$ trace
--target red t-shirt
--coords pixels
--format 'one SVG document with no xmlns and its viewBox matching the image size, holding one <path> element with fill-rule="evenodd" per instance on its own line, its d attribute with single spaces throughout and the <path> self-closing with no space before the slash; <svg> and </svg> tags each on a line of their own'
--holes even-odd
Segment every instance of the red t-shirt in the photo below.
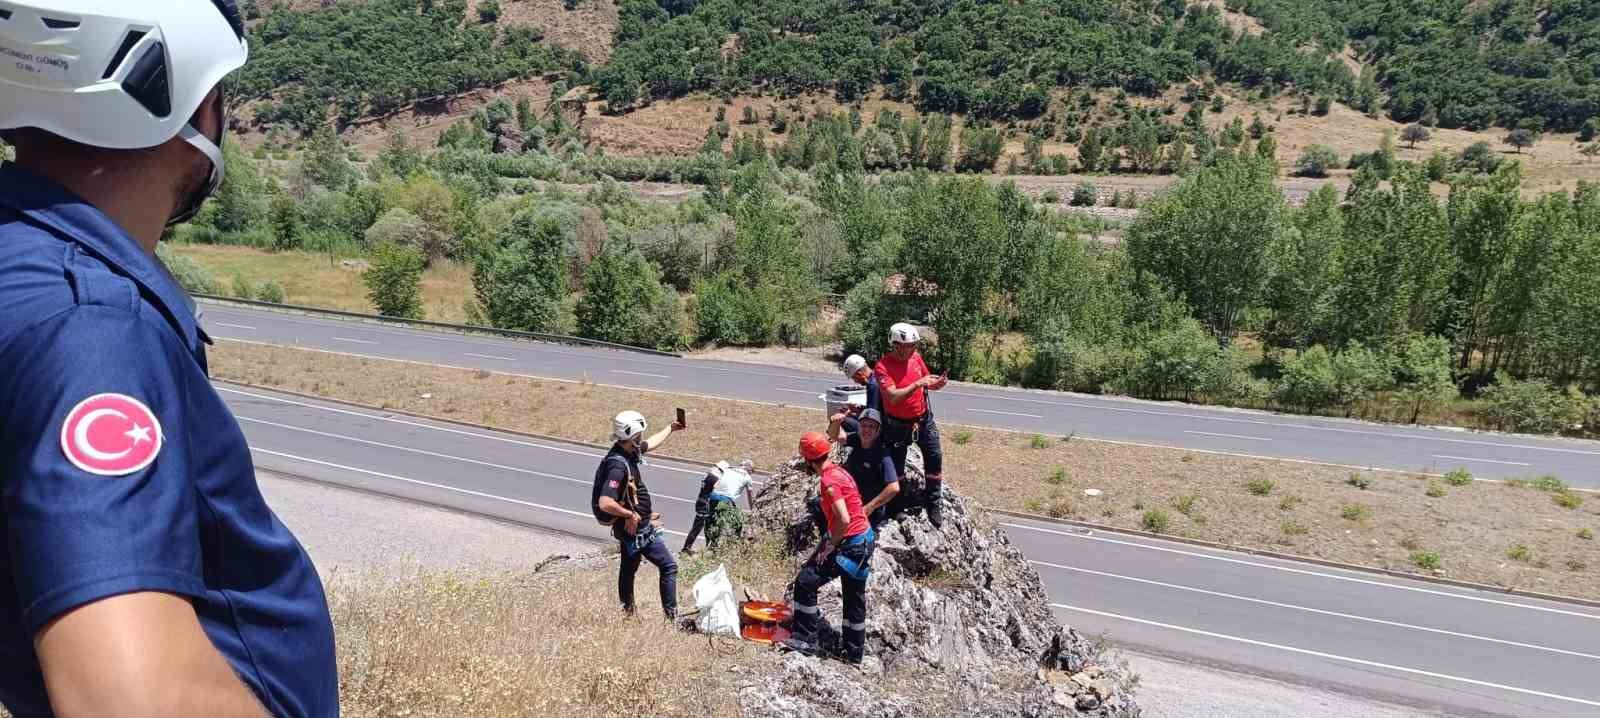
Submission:
<svg viewBox="0 0 1600 718">
<path fill-rule="evenodd" d="M 884 407 L 888 414 L 898 419 L 913 420 L 920 418 L 926 411 L 926 389 L 919 387 L 899 402 L 892 401 L 887 389 L 905 387 L 931 374 L 919 353 L 914 353 L 908 361 L 901 362 L 891 354 L 883 356 L 875 367 L 875 373 L 879 380 Z"/>
<path fill-rule="evenodd" d="M 846 505 L 849 521 L 843 534 L 847 538 L 861 534 L 869 529 L 869 523 L 863 511 L 863 502 L 853 479 L 848 472 L 836 464 L 829 463 L 821 470 L 821 496 L 824 515 L 832 533 L 837 518 L 834 508 L 834 502 L 842 498 Z"/>
</svg>

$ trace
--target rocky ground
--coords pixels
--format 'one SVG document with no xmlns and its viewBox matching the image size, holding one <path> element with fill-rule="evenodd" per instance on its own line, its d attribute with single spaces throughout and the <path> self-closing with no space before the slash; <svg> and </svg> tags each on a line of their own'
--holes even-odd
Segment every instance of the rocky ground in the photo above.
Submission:
<svg viewBox="0 0 1600 718">
<path fill-rule="evenodd" d="M 748 716 L 787 718 L 803 716 L 1140 716 L 1132 690 L 1138 681 L 1098 644 L 1059 622 L 1049 609 L 1041 579 L 1005 535 L 958 496 L 947 492 L 943 529 L 933 528 L 920 508 L 909 508 L 879 526 L 878 548 L 871 561 L 867 630 L 867 659 L 860 670 L 834 659 L 786 653 L 741 687 L 740 702 Z M 777 471 L 758 496 L 748 530 L 781 533 L 791 554 L 808 554 L 819 536 L 805 504 L 815 493 L 816 480 L 792 464 Z M 901 484 L 903 504 L 915 507 L 922 497 L 921 470 L 913 464 Z M 837 581 L 822 591 L 820 605 L 828 618 L 841 621 L 841 595 Z M 838 636 L 826 627 L 822 644 L 834 644 Z"/>
</svg>

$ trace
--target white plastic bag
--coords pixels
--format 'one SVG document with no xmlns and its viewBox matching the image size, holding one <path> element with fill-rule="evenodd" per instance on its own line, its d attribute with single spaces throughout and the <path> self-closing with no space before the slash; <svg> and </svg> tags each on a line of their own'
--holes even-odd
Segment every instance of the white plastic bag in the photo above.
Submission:
<svg viewBox="0 0 1600 718">
<path fill-rule="evenodd" d="M 724 565 L 719 564 L 718 568 L 697 580 L 692 590 L 695 603 L 700 612 L 697 622 L 698 629 L 703 633 L 714 635 L 738 636 L 740 627 L 737 603 Z"/>
</svg>

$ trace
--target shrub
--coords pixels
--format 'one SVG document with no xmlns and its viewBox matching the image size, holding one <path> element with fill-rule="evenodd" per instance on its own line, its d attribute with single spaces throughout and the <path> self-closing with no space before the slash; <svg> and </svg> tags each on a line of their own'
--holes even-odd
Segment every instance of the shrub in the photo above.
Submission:
<svg viewBox="0 0 1600 718">
<path fill-rule="evenodd" d="M 562 323 L 563 301 L 567 298 L 568 264 L 568 236 L 557 218 L 526 208 L 516 214 L 494 248 L 475 266 L 473 277 L 475 296 L 494 327 L 539 332 L 559 331 Z"/>
<path fill-rule="evenodd" d="M 1096 205 L 1098 195 L 1097 189 L 1093 184 L 1087 183 L 1080 183 L 1074 188 L 1070 204 L 1074 206 L 1087 207 Z"/>
<path fill-rule="evenodd" d="M 1337 383 L 1331 354 L 1319 344 L 1301 352 L 1284 363 L 1282 373 L 1276 392 L 1278 401 L 1286 406 L 1302 407 L 1309 414 L 1333 405 L 1338 398 Z"/>
<path fill-rule="evenodd" d="M 368 246 L 387 244 L 413 247 L 424 259 L 425 263 L 431 259 L 443 256 L 443 243 L 432 228 L 417 215 L 409 210 L 397 207 L 389 210 L 379 217 L 365 232 L 365 240 Z"/>
<path fill-rule="evenodd" d="M 1249 481 L 1246 485 L 1247 490 L 1253 495 L 1262 496 L 1268 496 L 1273 490 L 1275 485 L 1272 480 L 1264 478 L 1257 478 Z"/>
<path fill-rule="evenodd" d="M 1064 467 L 1058 467 L 1044 480 L 1048 483 L 1054 485 L 1061 485 L 1067 483 L 1067 476 Z"/>
<path fill-rule="evenodd" d="M 1594 534 L 1592 530 L 1587 528 L 1585 528 L 1578 531 L 1577 536 L 1579 539 L 1586 540 L 1593 540 Z"/>
<path fill-rule="evenodd" d="M 371 266 L 363 273 L 363 282 L 368 289 L 368 297 L 381 315 L 404 318 L 421 319 L 423 314 L 420 282 L 424 267 L 423 257 L 415 247 L 390 243 L 383 243 L 374 248 Z"/>
<path fill-rule="evenodd" d="M 1341 510 L 1341 514 L 1342 518 L 1352 521 L 1358 521 L 1366 518 L 1370 515 L 1370 511 L 1366 506 L 1358 504 L 1344 505 Z"/>
<path fill-rule="evenodd" d="M 1569 487 L 1562 481 L 1555 476 L 1545 475 L 1532 480 L 1529 485 L 1537 490 L 1548 492 L 1567 492 Z"/>
<path fill-rule="evenodd" d="M 1458 468 L 1449 472 L 1444 475 L 1444 480 L 1449 484 L 1453 486 L 1464 486 L 1473 483 L 1473 476 L 1466 470 L 1462 468 Z"/>
<path fill-rule="evenodd" d="M 1174 508 L 1182 514 L 1186 516 L 1192 516 L 1195 505 L 1197 501 L 1197 496 L 1193 495 L 1185 495 L 1176 498 L 1173 503 Z"/>
<path fill-rule="evenodd" d="M 1441 564 L 1440 556 L 1434 552 L 1415 552 L 1410 555 L 1410 561 L 1418 567 L 1427 570 L 1435 570 L 1439 568 Z"/>
<path fill-rule="evenodd" d="M 1584 423 L 1590 402 L 1589 398 L 1575 388 L 1564 392 L 1543 379 L 1517 380 L 1499 372 L 1494 383 L 1480 394 L 1484 404 L 1483 415 L 1498 429 L 1532 433 L 1554 433 L 1580 426 Z"/>
<path fill-rule="evenodd" d="M 261 301 L 279 304 L 283 304 L 286 299 L 285 291 L 281 284 L 275 281 L 268 281 L 259 286 L 257 293 L 257 299 Z"/>
<path fill-rule="evenodd" d="M 1036 449 L 1047 449 L 1050 445 L 1048 439 L 1041 435 L 1035 435 L 1031 436 L 1030 443 L 1031 448 Z"/>
<path fill-rule="evenodd" d="M 1583 497 L 1574 491 L 1564 490 L 1556 493 L 1553 497 L 1554 502 L 1559 506 L 1568 509 L 1577 509 L 1583 504 Z"/>
<path fill-rule="evenodd" d="M 1282 522 L 1281 527 L 1282 532 L 1286 535 L 1295 536 L 1301 536 L 1309 533 L 1309 528 L 1302 523 L 1294 519 L 1287 519 Z"/>
<path fill-rule="evenodd" d="M 1581 560 L 1573 559 L 1569 559 L 1566 564 L 1570 571 L 1581 571 L 1587 568 L 1587 564 Z"/>
<path fill-rule="evenodd" d="M 591 261 L 584 274 L 583 295 L 576 309 L 576 327 L 580 336 L 615 343 L 651 347 L 661 344 L 675 345 L 681 332 L 674 327 L 670 317 L 663 318 L 663 308 L 669 302 L 676 302 L 675 293 L 663 286 L 656 268 L 634 248 L 624 252 L 609 248 Z"/>
<path fill-rule="evenodd" d="M 1279 502 L 1278 509 L 1284 511 L 1291 510 L 1302 501 L 1298 496 L 1292 494 L 1286 495 Z"/>
<path fill-rule="evenodd" d="M 1446 491 L 1442 486 L 1435 482 L 1429 482 L 1425 491 L 1425 495 L 1431 498 L 1441 498 L 1446 495 Z"/>
<path fill-rule="evenodd" d="M 1045 191 L 1040 197 L 1041 202 L 1052 205 L 1060 203 L 1061 199 L 1059 192 L 1053 189 Z"/>
<path fill-rule="evenodd" d="M 972 440 L 973 436 L 971 431 L 962 430 L 957 432 L 953 437 L 953 440 L 956 445 L 967 445 Z"/>
<path fill-rule="evenodd" d="M 1328 171 L 1339 164 L 1338 154 L 1331 148 L 1324 145 L 1311 145 L 1304 150 L 1296 163 L 1296 174 L 1303 177 L 1321 178 L 1328 176 Z"/>
<path fill-rule="evenodd" d="M 478 5 L 478 12 L 479 18 L 482 23 L 492 23 L 497 21 L 500 13 L 500 6 L 498 0 L 486 0 Z"/>
<path fill-rule="evenodd" d="M 255 298 L 255 287 L 246 279 L 241 275 L 235 275 L 232 280 L 231 291 L 232 296 L 241 299 L 250 300 Z"/>
<path fill-rule="evenodd" d="M 1360 474 L 1351 474 L 1346 482 L 1349 485 L 1362 490 L 1370 489 L 1371 483 L 1370 478 Z"/>
<path fill-rule="evenodd" d="M 1531 561 L 1532 557 L 1532 552 L 1526 545 L 1520 544 L 1514 544 L 1506 553 L 1508 559 L 1525 563 Z"/>
<path fill-rule="evenodd" d="M 157 247 L 157 256 L 160 262 L 164 264 L 183 289 L 192 294 L 218 294 L 219 287 L 213 275 L 196 261 L 168 249 L 166 243 L 159 243 Z"/>
<path fill-rule="evenodd" d="M 1144 513 L 1142 517 L 1141 524 L 1143 528 L 1152 533 L 1165 533 L 1171 520 L 1166 512 L 1159 509 L 1152 509 Z"/>
</svg>

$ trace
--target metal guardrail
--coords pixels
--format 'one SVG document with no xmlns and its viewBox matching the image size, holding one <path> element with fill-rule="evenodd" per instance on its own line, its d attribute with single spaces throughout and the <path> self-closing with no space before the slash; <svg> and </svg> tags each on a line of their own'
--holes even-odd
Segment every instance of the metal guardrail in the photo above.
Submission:
<svg viewBox="0 0 1600 718">
<path fill-rule="evenodd" d="M 615 349 L 669 358 L 683 358 L 680 354 L 635 346 L 565 335 L 515 330 L 403 318 L 300 305 L 273 303 L 239 298 L 195 293 L 191 295 L 196 299 L 218 304 L 235 304 L 273 310 L 332 316 L 371 322 L 456 331 L 465 334 L 484 334 L 502 337 Z"/>
</svg>

